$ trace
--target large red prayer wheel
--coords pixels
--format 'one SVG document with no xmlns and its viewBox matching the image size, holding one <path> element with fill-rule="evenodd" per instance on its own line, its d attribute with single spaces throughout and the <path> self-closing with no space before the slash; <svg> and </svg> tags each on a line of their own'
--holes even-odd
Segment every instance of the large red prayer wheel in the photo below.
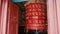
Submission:
<svg viewBox="0 0 60 34">
<path fill-rule="evenodd" d="M 46 29 L 47 20 L 46 17 L 46 10 L 45 6 L 46 8 L 45 4 L 41 3 L 28 3 L 30 4 L 26 5 L 26 28 L 29 30 L 42 30 Z"/>
</svg>

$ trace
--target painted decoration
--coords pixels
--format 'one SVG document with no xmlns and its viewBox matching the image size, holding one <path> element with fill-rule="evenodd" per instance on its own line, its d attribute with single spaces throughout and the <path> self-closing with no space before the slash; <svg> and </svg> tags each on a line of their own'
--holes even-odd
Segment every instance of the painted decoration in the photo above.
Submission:
<svg viewBox="0 0 60 34">
<path fill-rule="evenodd" d="M 27 5 L 26 6 L 26 27 L 27 29 L 36 30 L 42 30 L 46 29 L 47 18 L 46 17 L 46 11 L 45 4 L 41 3 L 31 3 Z"/>
<path fill-rule="evenodd" d="M 29 0 L 12 0 L 12 2 L 22 2 L 27 1 Z"/>
</svg>

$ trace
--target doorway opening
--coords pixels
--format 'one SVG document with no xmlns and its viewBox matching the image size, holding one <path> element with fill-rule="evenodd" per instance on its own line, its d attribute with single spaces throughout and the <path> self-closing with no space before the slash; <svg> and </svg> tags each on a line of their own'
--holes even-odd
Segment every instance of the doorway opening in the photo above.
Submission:
<svg viewBox="0 0 60 34">
<path fill-rule="evenodd" d="M 15 4 L 19 7 L 18 16 L 19 14 L 18 19 L 19 17 L 18 22 L 18 34 L 47 34 L 48 33 L 47 26 L 48 26 L 47 19 L 47 5 L 46 0 L 33 1 L 33 0 L 32 1 L 28 2 L 30 1 L 26 2 L 27 1 L 23 2 L 11 2 Z M 29 23 L 30 22 L 32 23 Z M 32 25 L 32 26 L 31 27 L 31 25 Z"/>
</svg>

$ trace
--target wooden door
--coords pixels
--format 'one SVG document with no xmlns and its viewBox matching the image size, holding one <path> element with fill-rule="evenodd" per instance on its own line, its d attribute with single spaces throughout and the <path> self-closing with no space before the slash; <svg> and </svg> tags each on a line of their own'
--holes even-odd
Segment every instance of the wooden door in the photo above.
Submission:
<svg viewBox="0 0 60 34">
<path fill-rule="evenodd" d="M 19 9 L 17 5 L 11 2 L 9 2 L 8 13 L 8 26 L 7 24 L 8 29 L 7 27 L 8 31 L 7 29 L 7 34 L 18 34 L 18 11 Z"/>
</svg>

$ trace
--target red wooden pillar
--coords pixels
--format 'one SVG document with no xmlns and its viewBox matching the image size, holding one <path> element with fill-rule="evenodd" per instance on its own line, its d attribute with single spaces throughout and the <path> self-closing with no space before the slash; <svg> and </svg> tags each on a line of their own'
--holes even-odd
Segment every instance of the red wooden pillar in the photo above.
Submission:
<svg viewBox="0 0 60 34">
<path fill-rule="evenodd" d="M 7 30 L 7 34 L 18 34 L 18 13 L 19 9 L 17 5 L 11 2 L 9 2 L 8 13 L 8 23 L 7 28 L 8 26 Z"/>
<path fill-rule="evenodd" d="M 48 34 L 59 34 L 58 29 L 59 28 L 58 25 L 57 15 L 56 11 L 57 11 L 56 5 L 56 1 L 54 0 L 47 0 L 47 11 L 48 23 Z M 60 18 L 60 17 L 59 16 L 59 18 Z"/>
<path fill-rule="evenodd" d="M 0 9 L 0 27 L 1 25 L 0 30 L 1 33 L 0 34 L 6 34 L 6 30 L 7 20 L 7 12 L 8 4 L 8 0 L 2 0 L 4 1 L 1 0 Z"/>
<path fill-rule="evenodd" d="M 0 0 L 0 34 L 1 34 L 1 8 L 2 10 L 1 5 L 1 1 L 3 0 Z"/>
<path fill-rule="evenodd" d="M 58 34 L 60 34 L 60 0 L 55 0 L 56 4 L 56 11 L 57 15 L 58 25 Z"/>
</svg>

